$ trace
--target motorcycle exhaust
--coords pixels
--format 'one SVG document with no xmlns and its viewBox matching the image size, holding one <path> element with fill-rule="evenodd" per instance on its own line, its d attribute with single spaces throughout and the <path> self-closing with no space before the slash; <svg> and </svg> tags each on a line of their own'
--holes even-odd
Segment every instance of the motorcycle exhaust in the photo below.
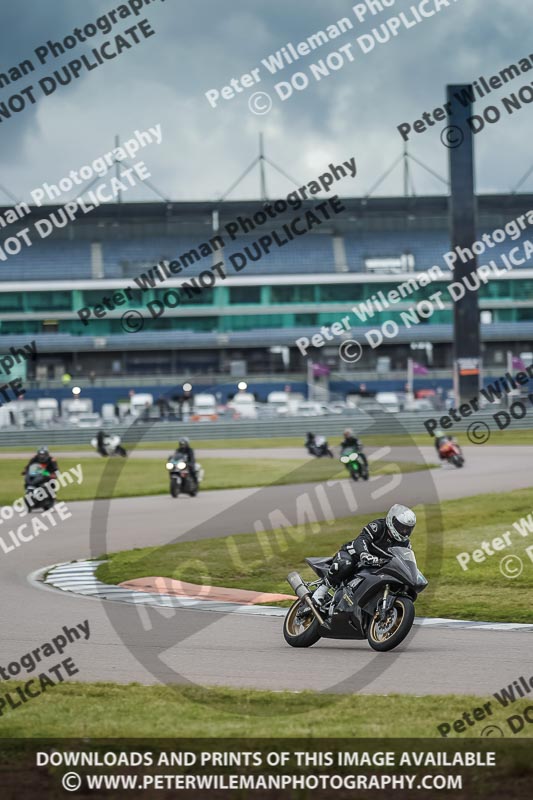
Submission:
<svg viewBox="0 0 533 800">
<path fill-rule="evenodd" d="M 298 572 L 294 571 L 287 576 L 287 580 L 299 599 L 300 598 L 306 603 L 313 613 L 320 625 L 324 625 L 324 620 L 314 605 L 311 599 L 311 593 L 307 586 L 306 586 Z"/>
</svg>

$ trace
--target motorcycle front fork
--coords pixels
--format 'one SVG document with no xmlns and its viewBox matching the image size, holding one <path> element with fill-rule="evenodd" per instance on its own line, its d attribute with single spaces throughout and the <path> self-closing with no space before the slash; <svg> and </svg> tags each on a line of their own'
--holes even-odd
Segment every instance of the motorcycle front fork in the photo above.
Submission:
<svg viewBox="0 0 533 800">
<path fill-rule="evenodd" d="M 390 588 L 388 584 L 387 584 L 384 591 L 383 596 L 379 602 L 378 601 L 377 609 L 379 612 L 380 621 L 384 622 L 386 618 L 387 613 L 389 609 L 389 603 L 387 602 L 390 594 Z"/>
</svg>

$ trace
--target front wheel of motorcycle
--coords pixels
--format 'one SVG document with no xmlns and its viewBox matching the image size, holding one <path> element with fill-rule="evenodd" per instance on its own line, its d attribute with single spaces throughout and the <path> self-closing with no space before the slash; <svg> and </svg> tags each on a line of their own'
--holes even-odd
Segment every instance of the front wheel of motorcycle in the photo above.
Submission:
<svg viewBox="0 0 533 800">
<path fill-rule="evenodd" d="M 292 604 L 284 620 L 283 631 L 284 637 L 287 643 L 293 647 L 310 647 L 320 639 L 319 624 L 316 618 L 308 607 L 306 603 L 299 599 Z"/>
<path fill-rule="evenodd" d="M 171 495 L 173 498 L 177 498 L 179 494 L 179 485 L 178 481 L 174 478 L 171 478 L 170 485 L 170 491 Z"/>
<path fill-rule="evenodd" d="M 413 624 L 415 615 L 414 604 L 409 598 L 403 597 L 396 597 L 393 605 L 389 611 L 384 623 L 380 619 L 379 613 L 376 613 L 370 624 L 367 635 L 367 639 L 370 645 L 374 650 L 381 651 L 388 651 L 399 645 L 405 638 L 411 629 Z"/>
</svg>

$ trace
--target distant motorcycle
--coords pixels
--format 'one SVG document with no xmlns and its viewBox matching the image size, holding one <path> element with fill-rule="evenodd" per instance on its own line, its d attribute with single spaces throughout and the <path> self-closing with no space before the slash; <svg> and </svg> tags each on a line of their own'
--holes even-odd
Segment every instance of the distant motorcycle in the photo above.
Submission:
<svg viewBox="0 0 533 800">
<path fill-rule="evenodd" d="M 42 487 L 50 480 L 56 477 L 55 473 L 50 473 L 46 468 L 46 464 L 33 463 L 30 464 L 26 473 L 24 485 L 25 489 L 25 501 L 27 506 L 30 510 L 33 508 L 39 508 L 43 510 L 48 510 L 54 506 L 54 497 L 49 494 L 44 490 L 47 496 L 42 499 L 37 499 L 36 494 L 37 490 Z M 30 498 L 32 502 L 27 499 Z"/>
<path fill-rule="evenodd" d="M 127 457 L 127 452 L 121 445 L 121 437 L 117 435 L 108 435 L 104 437 L 103 448 L 107 457 L 115 457 L 113 456 Z M 91 441 L 91 445 L 99 452 L 98 447 L 98 441 L 95 436 Z"/>
<path fill-rule="evenodd" d="M 307 563 L 319 577 L 319 581 L 305 582 L 297 572 L 291 572 L 286 579 L 298 596 L 285 617 L 283 632 L 286 642 L 293 647 L 310 647 L 322 638 L 350 639 L 361 640 L 366 638 L 370 646 L 376 651 L 388 651 L 399 645 L 411 630 L 415 617 L 414 602 L 421 591 L 429 584 L 418 569 L 414 552 L 404 547 L 390 547 L 390 557 L 381 559 L 380 565 L 359 568 L 354 578 L 336 588 L 328 586 L 326 577 L 333 558 L 305 558 Z M 330 587 L 325 599 L 319 606 L 313 599 L 312 594 L 318 586 Z"/>
<path fill-rule="evenodd" d="M 306 441 L 305 445 L 309 454 L 319 458 L 322 457 L 328 457 L 333 458 L 334 456 L 328 445 L 327 439 L 323 435 L 314 436 L 314 439 Z"/>
<path fill-rule="evenodd" d="M 181 455 L 171 455 L 167 460 L 166 467 L 169 472 L 170 480 L 170 493 L 172 497 L 177 498 L 180 493 L 185 493 L 194 498 L 199 491 L 199 485 L 203 479 L 204 471 L 200 464 L 196 462 L 196 480 L 192 474 L 187 459 Z"/>
<path fill-rule="evenodd" d="M 442 444 L 439 449 L 439 454 L 443 460 L 448 461 L 458 468 L 461 468 L 464 464 L 464 458 L 460 446 L 455 442 L 450 440 Z"/>
<path fill-rule="evenodd" d="M 361 460 L 360 454 L 354 448 L 344 448 L 341 453 L 340 460 L 345 466 L 352 480 L 357 481 L 360 479 L 364 480 L 368 480 L 369 476 L 368 466 Z"/>
</svg>

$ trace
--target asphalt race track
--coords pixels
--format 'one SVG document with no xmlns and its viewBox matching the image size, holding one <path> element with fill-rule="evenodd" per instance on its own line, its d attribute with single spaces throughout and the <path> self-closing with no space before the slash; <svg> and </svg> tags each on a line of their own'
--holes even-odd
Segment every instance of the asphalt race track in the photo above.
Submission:
<svg viewBox="0 0 533 800">
<path fill-rule="evenodd" d="M 36 586 L 27 576 L 49 565 L 76 559 L 99 556 L 102 552 L 209 537 L 218 537 L 253 531 L 258 521 L 269 530 L 273 508 L 295 523 L 298 499 L 307 494 L 317 519 L 347 516 L 355 512 L 372 514 L 397 500 L 413 504 L 530 487 L 532 460 L 529 447 L 465 447 L 467 465 L 462 471 L 449 468 L 372 479 L 366 484 L 340 483 L 324 488 L 327 503 L 315 484 L 204 492 L 197 499 L 162 496 L 108 501 L 68 503 L 73 517 L 8 554 L 0 554 L 0 579 L 3 585 L 2 666 L 50 640 L 65 625 L 74 626 L 88 617 L 91 629 L 90 641 L 72 643 L 64 654 L 72 657 L 80 672 L 74 679 L 144 683 L 188 681 L 199 684 L 299 690 L 306 688 L 342 692 L 437 694 L 454 692 L 488 695 L 515 679 L 523 671 L 529 632 L 416 627 L 405 644 L 391 654 L 376 654 L 363 642 L 322 641 L 307 651 L 292 650 L 283 642 L 280 618 L 176 609 L 143 609 L 120 603 L 96 601 Z M 4 521 L 0 527 L 0 535 L 10 526 Z M 340 542 L 332 541 L 332 553 Z"/>
</svg>

